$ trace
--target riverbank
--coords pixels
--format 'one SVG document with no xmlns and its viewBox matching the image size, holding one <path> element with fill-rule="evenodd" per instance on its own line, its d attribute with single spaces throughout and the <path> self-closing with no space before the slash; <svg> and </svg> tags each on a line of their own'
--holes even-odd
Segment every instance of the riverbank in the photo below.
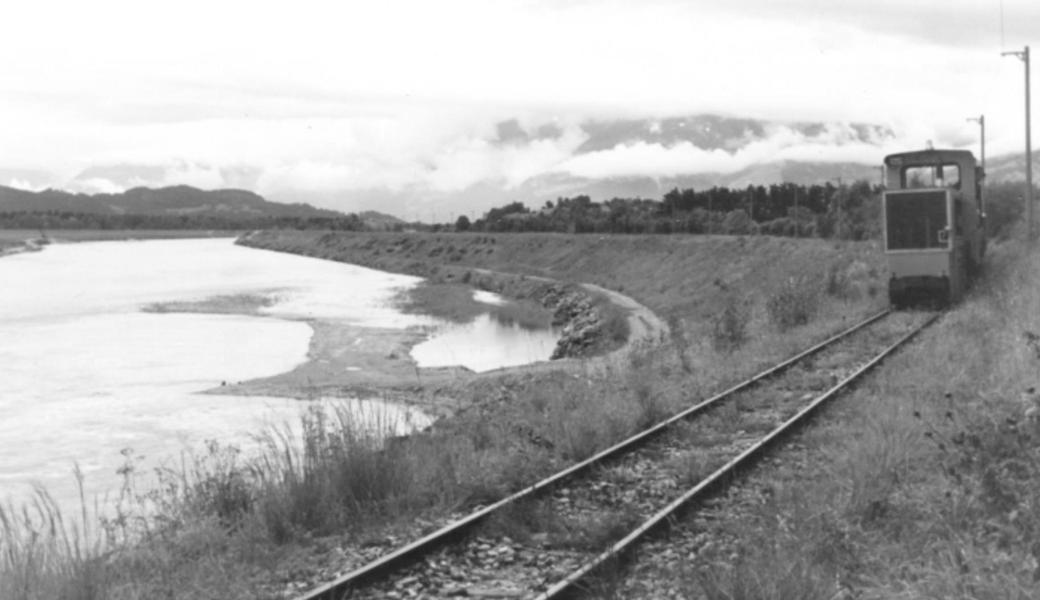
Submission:
<svg viewBox="0 0 1040 600">
<path fill-rule="evenodd" d="M 225 237 L 237 237 L 242 231 L 224 230 L 188 230 L 114 229 L 110 230 L 96 229 L 60 229 L 43 232 L 35 229 L 0 229 L 0 246 L 21 244 L 28 240 L 44 240 L 48 243 L 58 243 L 92 241 L 113 241 L 137 239 L 183 239 Z"/>
<path fill-rule="evenodd" d="M 314 331 L 306 362 L 289 372 L 212 389 L 211 393 L 305 398 L 374 396 L 419 407 L 437 415 L 450 414 L 467 403 L 460 390 L 479 378 L 497 378 L 507 371 L 513 375 L 543 373 L 558 370 L 587 372 L 622 363 L 635 348 L 666 340 L 668 326 L 649 309 L 621 293 L 590 284 L 564 283 L 545 277 L 497 272 L 481 268 L 460 268 L 412 261 L 409 268 L 393 271 L 428 277 L 427 281 L 397 297 L 396 304 L 405 311 L 463 322 L 487 312 L 502 320 L 528 326 L 556 327 L 562 334 L 551 361 L 479 373 L 460 367 L 419 367 L 410 355 L 411 348 L 426 338 L 426 332 L 418 329 L 399 330 L 362 328 L 333 319 L 307 320 Z M 216 298 L 187 306 L 163 305 L 162 310 L 222 311 L 248 311 L 257 307 L 255 299 Z M 249 247 L 281 251 L 271 232 L 244 236 L 238 243 Z M 489 293 L 498 300 L 492 303 L 475 301 L 474 293 Z M 387 266 L 362 259 L 355 264 L 382 269 Z"/>
<path fill-rule="evenodd" d="M 17 234 L 2 235 L 7 232 L 0 232 L 0 257 L 25 252 L 38 251 L 49 242 L 44 238 L 36 237 L 29 235 L 23 237 L 21 233 Z"/>
<path fill-rule="evenodd" d="M 36 230 L 26 230 L 18 229 L 10 230 L 0 229 L 0 257 L 25 252 L 39 251 L 48 244 L 57 243 L 70 243 L 92 241 L 116 241 L 142 239 L 178 239 L 224 237 L 237 237 L 241 232 L 233 231 L 162 230 L 58 230 L 47 233 Z"/>
</svg>

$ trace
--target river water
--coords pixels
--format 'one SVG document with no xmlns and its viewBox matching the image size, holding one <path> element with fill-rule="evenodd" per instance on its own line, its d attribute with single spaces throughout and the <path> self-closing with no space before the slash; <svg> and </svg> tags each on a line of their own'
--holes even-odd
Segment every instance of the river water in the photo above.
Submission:
<svg viewBox="0 0 1040 600">
<path fill-rule="evenodd" d="M 480 370 L 547 359 L 556 339 L 552 331 L 520 332 L 482 316 L 472 323 L 455 327 L 423 316 L 401 314 L 389 304 L 393 294 L 421 280 L 339 263 L 236 246 L 230 238 L 193 240 L 104 242 L 50 245 L 43 252 L 16 254 L 0 260 L 0 499 L 23 500 L 35 484 L 45 486 L 63 505 L 75 498 L 74 464 L 84 473 L 87 497 L 99 496 L 119 485 L 116 470 L 130 453 L 150 467 L 200 447 L 207 440 L 247 446 L 263 428 L 297 422 L 304 403 L 288 399 L 197 394 L 227 381 L 238 381 L 286 372 L 305 360 L 312 331 L 306 318 L 344 319 L 360 326 L 387 328 L 424 327 L 436 333 L 414 353 L 421 366 L 459 364 Z M 152 303 L 195 300 L 238 294 L 266 296 L 273 301 L 254 315 L 143 312 Z M 424 415 L 358 398 L 352 405 L 400 424 L 402 430 L 428 423 Z"/>
</svg>

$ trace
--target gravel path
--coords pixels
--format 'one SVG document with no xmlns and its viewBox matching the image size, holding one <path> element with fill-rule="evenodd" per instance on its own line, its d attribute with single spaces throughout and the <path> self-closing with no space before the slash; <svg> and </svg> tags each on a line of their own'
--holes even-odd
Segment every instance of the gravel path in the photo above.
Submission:
<svg viewBox="0 0 1040 600">
<path fill-rule="evenodd" d="M 615 365 L 624 364 L 630 354 L 642 347 L 661 343 L 667 339 L 669 334 L 669 326 L 652 311 L 632 298 L 621 293 L 592 284 L 585 283 L 581 286 L 592 293 L 604 295 L 614 304 L 627 312 L 627 320 L 629 327 L 629 336 L 625 346 L 609 354 L 601 359 L 601 364 Z"/>
</svg>

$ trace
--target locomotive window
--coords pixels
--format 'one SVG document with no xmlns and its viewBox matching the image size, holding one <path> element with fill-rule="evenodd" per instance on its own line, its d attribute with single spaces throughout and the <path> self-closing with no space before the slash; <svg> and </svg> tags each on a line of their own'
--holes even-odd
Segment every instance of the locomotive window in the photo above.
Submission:
<svg viewBox="0 0 1040 600">
<path fill-rule="evenodd" d="M 940 241 L 939 232 L 947 227 L 947 211 L 946 192 L 932 191 L 934 192 L 907 193 L 886 195 L 885 209 L 888 250 L 943 248 L 948 246 L 948 241 Z"/>
<path fill-rule="evenodd" d="M 960 189 L 960 172 L 958 164 L 945 164 L 940 166 L 934 165 L 924 165 L 907 167 L 903 171 L 903 189 L 909 189 L 948 187 L 954 189 Z"/>
</svg>

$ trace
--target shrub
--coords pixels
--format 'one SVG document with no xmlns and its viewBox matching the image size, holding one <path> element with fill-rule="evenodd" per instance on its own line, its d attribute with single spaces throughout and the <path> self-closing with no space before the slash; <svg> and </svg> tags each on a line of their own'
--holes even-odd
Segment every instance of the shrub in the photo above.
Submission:
<svg viewBox="0 0 1040 600">
<path fill-rule="evenodd" d="M 758 233 L 758 227 L 745 210 L 740 209 L 727 212 L 721 224 L 721 232 L 726 234 L 743 235 Z"/>
<path fill-rule="evenodd" d="M 809 323 L 815 315 L 819 307 L 819 292 L 812 279 L 803 276 L 790 278 L 781 284 L 778 290 L 766 300 L 766 310 L 772 323 L 781 331 Z"/>
<path fill-rule="evenodd" d="M 847 297 L 849 290 L 849 279 L 845 272 L 844 265 L 837 263 L 833 263 L 828 267 L 825 279 L 825 291 L 828 296 L 839 298 Z"/>
<path fill-rule="evenodd" d="M 629 358 L 630 365 L 627 371 L 627 384 L 633 393 L 635 414 L 632 420 L 638 428 L 647 427 L 658 422 L 669 416 L 669 410 L 655 386 L 658 376 L 653 367 L 653 359 L 644 349 L 631 354 Z"/>
<path fill-rule="evenodd" d="M 865 296 L 873 296 L 880 282 L 875 271 L 862 261 L 855 260 L 848 262 L 843 261 L 832 263 L 828 268 L 825 278 L 824 289 L 826 294 L 831 297 L 848 300 L 854 300 Z"/>
<path fill-rule="evenodd" d="M 751 316 L 751 306 L 748 302 L 739 300 L 733 295 L 725 303 L 721 311 L 712 320 L 712 329 L 711 334 L 713 346 L 717 351 L 730 352 L 738 348 L 748 340 L 748 328 Z"/>
<path fill-rule="evenodd" d="M 689 355 L 690 343 L 686 333 L 685 322 L 678 315 L 673 315 L 668 318 L 669 334 L 672 343 L 683 371 L 688 374 L 693 372 L 692 364 Z"/>
<path fill-rule="evenodd" d="M 1022 221 L 1022 216 L 1025 210 L 1025 203 L 1023 199 L 1023 193 L 1022 184 L 1016 182 L 987 185 L 985 191 L 987 233 L 992 237 L 998 239 L 1006 239 L 1011 236 L 1015 225 Z"/>
</svg>

